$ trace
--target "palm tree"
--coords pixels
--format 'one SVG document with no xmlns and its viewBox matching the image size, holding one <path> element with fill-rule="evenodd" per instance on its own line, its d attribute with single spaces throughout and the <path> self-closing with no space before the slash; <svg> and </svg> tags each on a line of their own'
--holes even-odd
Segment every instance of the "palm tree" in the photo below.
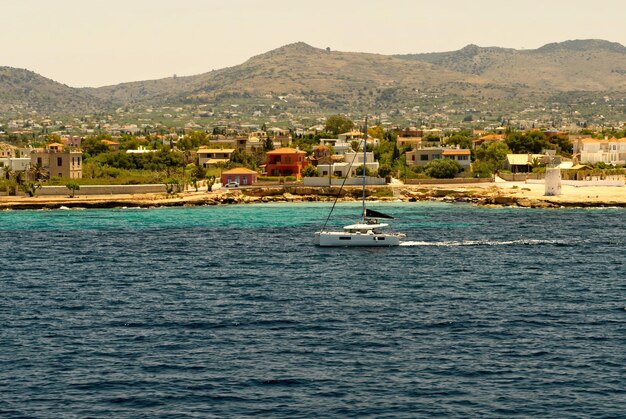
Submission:
<svg viewBox="0 0 626 419">
<path fill-rule="evenodd" d="M 33 166 L 31 166 L 28 172 L 29 176 L 35 181 L 38 182 L 42 180 L 46 180 L 50 177 L 48 173 L 42 165 L 41 163 L 38 163 Z"/>
<path fill-rule="evenodd" d="M 3 174 L 5 179 L 7 180 L 11 179 L 13 172 L 13 171 L 10 166 L 5 166 L 1 169 L 3 169 Z"/>
</svg>

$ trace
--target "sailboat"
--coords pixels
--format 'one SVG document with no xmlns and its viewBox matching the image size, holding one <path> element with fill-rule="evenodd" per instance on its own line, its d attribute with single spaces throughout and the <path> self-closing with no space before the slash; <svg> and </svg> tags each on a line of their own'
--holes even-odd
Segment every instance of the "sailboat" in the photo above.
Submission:
<svg viewBox="0 0 626 419">
<path fill-rule="evenodd" d="M 326 224 L 331 215 L 337 201 L 337 198 L 321 231 L 316 232 L 314 241 L 316 245 L 324 247 L 354 247 L 359 246 L 378 247 L 399 246 L 401 240 L 407 236 L 401 233 L 383 232 L 384 228 L 389 226 L 388 224 L 379 222 L 379 219 L 393 219 L 393 217 L 377 211 L 366 208 L 366 176 L 363 172 L 362 199 L 362 207 L 361 216 L 359 222 L 349 225 L 343 227 L 343 231 L 329 231 L 325 230 Z M 366 157 L 367 121 L 366 116 L 364 129 L 365 135 L 363 142 L 364 158 L 363 163 L 365 168 Z"/>
</svg>

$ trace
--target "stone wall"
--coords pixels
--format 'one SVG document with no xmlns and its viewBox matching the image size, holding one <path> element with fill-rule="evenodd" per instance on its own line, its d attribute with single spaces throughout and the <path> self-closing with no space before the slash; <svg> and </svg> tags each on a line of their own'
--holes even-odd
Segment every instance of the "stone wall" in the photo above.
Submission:
<svg viewBox="0 0 626 419">
<path fill-rule="evenodd" d="M 81 185 L 79 190 L 74 193 L 77 195 L 106 195 L 129 194 L 158 193 L 165 193 L 166 191 L 165 185 L 161 184 L 146 184 L 142 185 Z M 37 191 L 37 196 L 49 196 L 60 195 L 62 196 L 69 195 L 69 190 L 64 186 L 45 186 Z"/>
<path fill-rule="evenodd" d="M 493 178 L 456 178 L 452 179 L 407 179 L 403 182 L 408 185 L 426 185 L 455 184 L 481 183 L 488 183 L 493 182 Z"/>
<path fill-rule="evenodd" d="M 319 186 L 317 187 L 329 186 L 329 180 L 331 186 L 341 186 L 342 184 L 350 186 L 358 186 L 362 185 L 362 178 L 350 178 L 346 179 L 338 178 L 318 177 L 304 177 L 303 182 L 304 186 Z M 385 178 L 370 177 L 366 177 L 366 185 L 385 185 L 386 183 Z"/>
</svg>

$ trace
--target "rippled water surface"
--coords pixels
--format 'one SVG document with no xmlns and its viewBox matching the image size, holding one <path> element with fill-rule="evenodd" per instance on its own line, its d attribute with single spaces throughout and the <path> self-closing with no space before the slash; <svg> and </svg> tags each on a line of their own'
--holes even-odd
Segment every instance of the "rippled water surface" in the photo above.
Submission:
<svg viewBox="0 0 626 419">
<path fill-rule="evenodd" d="M 487 209 L 463 205 L 417 204 L 379 204 L 372 207 L 398 216 L 393 228 L 409 235 L 400 248 L 319 248 L 312 246 L 313 235 L 327 215 L 329 204 L 229 206 L 140 210 L 32 211 L 0 212 L 0 417 L 187 417 L 261 416 L 283 417 L 338 416 L 456 416 L 619 417 L 626 413 L 626 212 L 622 209 L 568 210 Z M 341 204 L 332 221 L 336 226 L 355 221 L 358 205 Z"/>
</svg>

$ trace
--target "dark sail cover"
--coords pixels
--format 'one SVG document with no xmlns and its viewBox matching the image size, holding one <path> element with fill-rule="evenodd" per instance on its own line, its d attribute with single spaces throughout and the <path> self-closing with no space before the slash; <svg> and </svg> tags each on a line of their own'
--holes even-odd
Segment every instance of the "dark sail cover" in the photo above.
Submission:
<svg viewBox="0 0 626 419">
<path fill-rule="evenodd" d="M 377 211 L 369 209 L 366 209 L 365 216 L 368 217 L 375 218 L 394 219 L 394 217 L 393 217 Z"/>
</svg>

